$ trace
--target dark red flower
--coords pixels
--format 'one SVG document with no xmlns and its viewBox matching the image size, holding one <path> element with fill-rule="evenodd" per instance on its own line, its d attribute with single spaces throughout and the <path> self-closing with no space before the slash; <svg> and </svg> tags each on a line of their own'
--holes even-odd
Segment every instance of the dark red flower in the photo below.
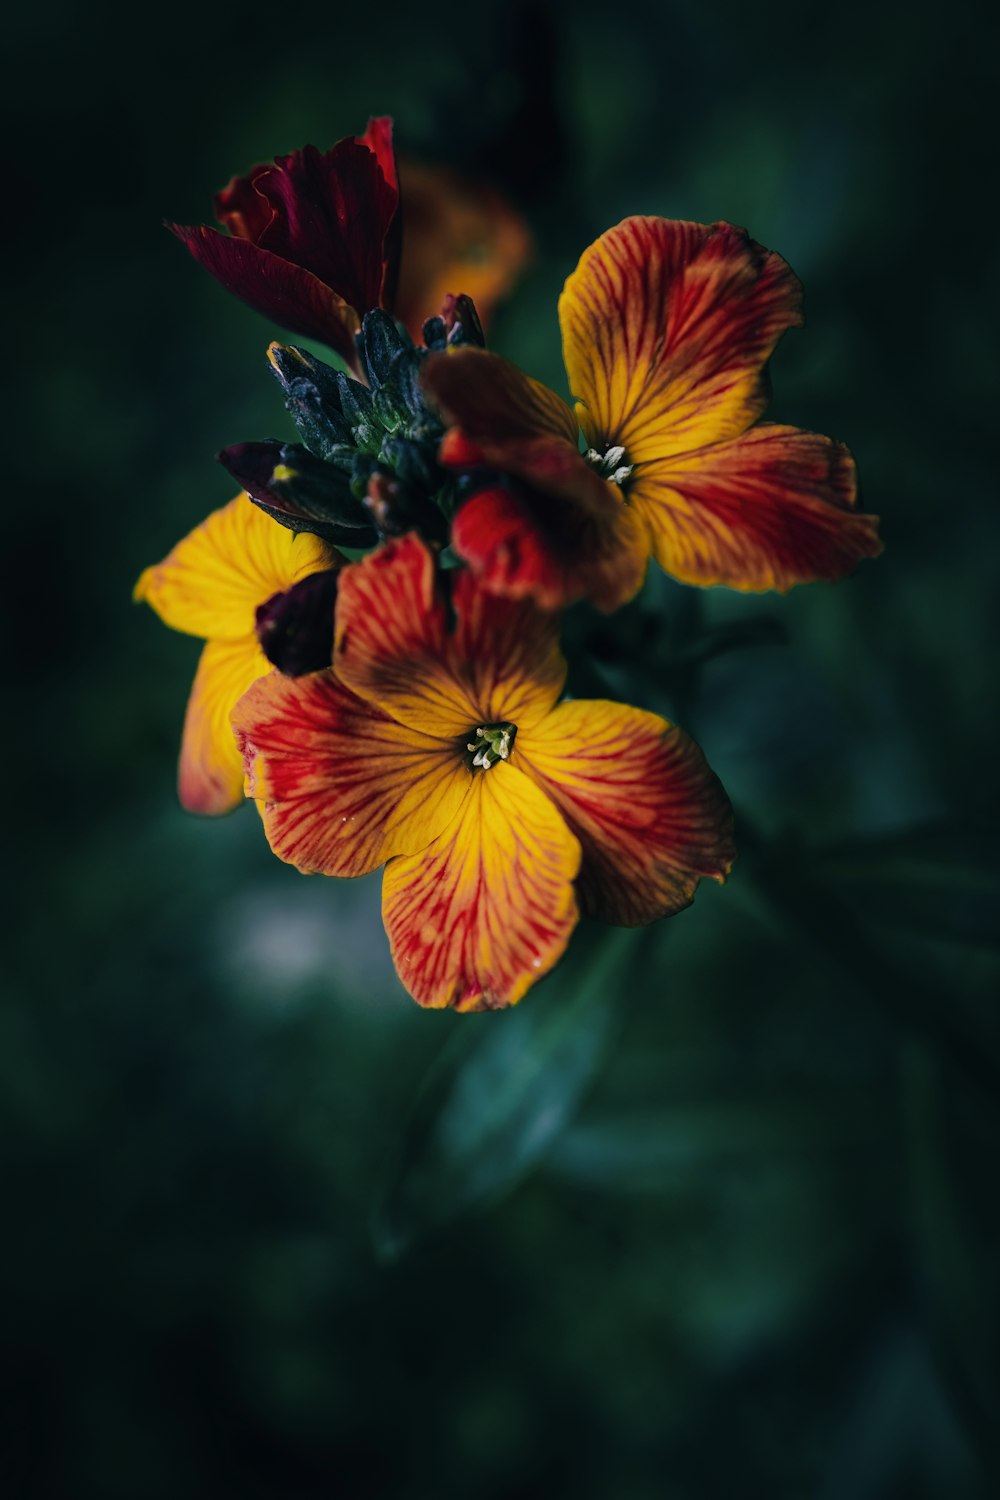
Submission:
<svg viewBox="0 0 1000 1500">
<path fill-rule="evenodd" d="M 371 120 L 363 136 L 345 138 L 324 154 L 311 145 L 232 179 L 215 199 L 216 215 L 228 234 L 205 226 L 168 225 L 193 255 L 224 287 L 259 312 L 293 332 L 328 343 L 353 367 L 357 360 L 354 338 L 364 311 L 393 303 L 398 275 L 401 234 L 398 185 L 388 116 Z"/>
</svg>

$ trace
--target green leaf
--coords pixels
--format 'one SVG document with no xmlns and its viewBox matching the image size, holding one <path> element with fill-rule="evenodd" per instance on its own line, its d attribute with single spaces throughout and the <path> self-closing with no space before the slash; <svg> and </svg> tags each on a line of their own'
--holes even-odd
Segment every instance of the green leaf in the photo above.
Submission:
<svg viewBox="0 0 1000 1500">
<path fill-rule="evenodd" d="M 396 1258 L 423 1237 L 477 1206 L 498 1201 L 534 1167 L 570 1120 L 608 1052 L 630 983 L 624 965 L 642 943 L 634 932 L 589 928 L 578 929 L 571 955 L 554 975 L 513 1010 L 456 1019 L 456 1034 L 422 1085 L 373 1228 L 376 1250 L 384 1259 Z"/>
</svg>

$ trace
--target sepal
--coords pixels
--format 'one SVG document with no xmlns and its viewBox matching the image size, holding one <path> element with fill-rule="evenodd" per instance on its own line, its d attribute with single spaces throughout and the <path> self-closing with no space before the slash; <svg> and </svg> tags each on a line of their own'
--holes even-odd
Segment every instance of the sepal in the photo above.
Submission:
<svg viewBox="0 0 1000 1500">
<path fill-rule="evenodd" d="M 269 440 L 232 445 L 218 454 L 218 460 L 249 494 L 254 503 L 282 525 L 295 532 L 310 532 L 330 542 L 359 547 L 371 545 L 375 539 L 364 513 L 353 495 L 347 478 L 339 469 L 318 459 L 302 446 Z"/>
<path fill-rule="evenodd" d="M 283 389 L 286 407 L 307 447 L 322 460 L 348 467 L 353 453 L 353 436 L 350 423 L 341 410 L 337 371 L 297 347 L 283 346 L 275 342 L 269 347 L 268 357 L 271 368 Z"/>
</svg>

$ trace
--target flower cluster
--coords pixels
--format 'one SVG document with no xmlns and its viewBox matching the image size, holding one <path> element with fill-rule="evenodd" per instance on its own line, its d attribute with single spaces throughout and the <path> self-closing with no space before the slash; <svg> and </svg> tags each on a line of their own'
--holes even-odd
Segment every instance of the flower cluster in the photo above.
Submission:
<svg viewBox="0 0 1000 1500">
<path fill-rule="evenodd" d="M 730 803 L 694 741 L 658 715 L 610 701 L 566 699 L 560 612 L 579 599 L 607 612 L 623 607 L 641 588 L 650 557 L 681 583 L 761 590 L 838 577 L 880 550 L 875 519 L 857 510 L 854 461 L 840 442 L 765 421 L 766 363 L 783 331 L 801 321 L 800 286 L 786 263 L 735 227 L 630 217 L 585 251 L 558 304 L 573 406 L 485 347 L 484 322 L 530 252 L 529 235 L 511 209 L 488 190 L 425 167 L 397 165 L 387 118 L 322 154 L 310 146 L 233 180 L 215 202 L 224 229 L 171 227 L 220 283 L 277 324 L 333 348 L 341 366 L 277 342 L 267 352 L 298 440 L 235 443 L 219 457 L 242 491 L 142 575 L 135 591 L 171 626 L 206 640 L 189 702 L 180 755 L 180 799 L 189 810 L 219 814 L 254 798 L 273 852 L 302 871 L 354 877 L 384 865 L 383 916 L 398 974 L 420 1005 L 473 1010 L 511 1005 L 558 960 L 581 913 L 624 926 L 645 924 L 688 905 L 701 878 L 725 879 L 734 857 Z"/>
</svg>

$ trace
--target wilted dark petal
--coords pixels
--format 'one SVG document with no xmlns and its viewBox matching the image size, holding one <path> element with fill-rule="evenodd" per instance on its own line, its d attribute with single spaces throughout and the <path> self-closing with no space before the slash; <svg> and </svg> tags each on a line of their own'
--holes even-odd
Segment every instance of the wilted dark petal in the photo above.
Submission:
<svg viewBox="0 0 1000 1500">
<path fill-rule="evenodd" d="M 192 227 L 169 224 L 168 228 L 183 242 L 191 254 L 226 290 L 275 323 L 295 333 L 324 342 L 342 356 L 352 369 L 358 364 L 354 338 L 361 322 L 353 306 L 308 270 L 248 240 L 226 235 L 205 226 Z"/>
<path fill-rule="evenodd" d="M 339 567 L 312 574 L 290 589 L 276 594 L 256 609 L 256 635 L 267 660 L 287 676 L 295 677 L 330 667 L 332 661 L 335 605 Z"/>
</svg>

